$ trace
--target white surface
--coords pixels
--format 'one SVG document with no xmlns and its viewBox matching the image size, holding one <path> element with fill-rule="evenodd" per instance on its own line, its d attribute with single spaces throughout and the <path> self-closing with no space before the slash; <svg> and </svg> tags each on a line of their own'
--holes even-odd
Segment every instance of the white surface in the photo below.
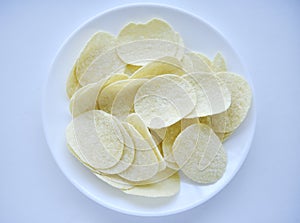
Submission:
<svg viewBox="0 0 300 223">
<path fill-rule="evenodd" d="M 0 189 L 0 222 L 120 222 L 121 218 L 125 222 L 295 222 L 300 222 L 300 151 L 298 142 L 300 134 L 300 105 L 299 101 L 300 89 L 299 65 L 300 45 L 300 2 L 295 1 L 247 1 L 159 1 L 179 6 L 196 14 L 212 24 L 227 37 L 241 56 L 253 79 L 256 95 L 258 117 L 256 134 L 246 162 L 231 183 L 215 197 L 203 205 L 186 212 L 168 217 L 146 218 L 123 215 L 102 207 L 89 199 L 77 190 L 63 175 L 55 163 L 48 149 L 43 135 L 41 119 L 41 92 L 51 64 L 61 44 L 72 32 L 87 19 L 104 10 L 130 1 L 90 1 L 84 4 L 85 1 L 54 1 L 48 2 L 34 1 L 5 1 L 0 3 L 0 56 L 2 85 L 0 89 L 1 110 L 1 139 L 0 146 L 1 150 L 0 167 L 1 180 Z"/>
<path fill-rule="evenodd" d="M 78 29 L 66 42 L 58 54 L 51 68 L 46 88 L 43 104 L 43 122 L 45 126 L 45 135 L 53 155 L 57 163 L 63 172 L 77 188 L 89 197 L 100 204 L 118 211 L 129 214 L 145 216 L 158 216 L 172 214 L 184 211 L 203 203 L 209 199 L 222 189 L 223 189 L 236 173 L 244 161 L 248 152 L 253 136 L 256 118 L 255 115 L 255 99 L 246 119 L 237 132 L 224 145 L 227 152 L 227 165 L 225 173 L 219 181 L 210 185 L 197 185 L 190 182 L 182 180 L 180 191 L 176 196 L 168 198 L 156 199 L 150 199 L 127 195 L 113 188 L 108 186 L 91 173 L 74 158 L 66 148 L 65 130 L 71 119 L 69 111 L 69 101 L 67 98 L 65 88 L 67 78 L 80 51 L 93 34 L 99 30 L 107 31 L 117 35 L 118 30 L 130 21 L 145 22 L 154 17 L 164 19 L 170 23 L 175 30 L 180 33 L 184 41 L 189 40 L 187 43 L 191 50 L 199 51 L 209 56 L 213 57 L 215 53 L 221 50 L 226 59 L 229 70 L 243 75 L 250 80 L 250 79 L 234 50 L 223 37 L 210 26 L 192 15 L 177 9 L 155 5 L 145 5 L 139 6 L 122 7 L 97 16 Z M 113 21 L 108 24 L 106 21 Z"/>
</svg>

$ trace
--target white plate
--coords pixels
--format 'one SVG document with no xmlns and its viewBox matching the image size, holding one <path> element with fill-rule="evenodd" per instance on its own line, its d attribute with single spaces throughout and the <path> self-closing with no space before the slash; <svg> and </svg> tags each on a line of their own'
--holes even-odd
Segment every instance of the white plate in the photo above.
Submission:
<svg viewBox="0 0 300 223">
<path fill-rule="evenodd" d="M 217 51 L 221 51 L 225 57 L 230 71 L 236 72 L 244 76 L 251 83 L 250 77 L 244 69 L 238 56 L 225 38 L 210 25 L 199 18 L 187 12 L 167 6 L 148 4 L 136 4 L 113 9 L 105 12 L 91 19 L 72 34 L 63 45 L 56 57 L 51 69 L 47 83 L 45 87 L 45 92 L 43 100 L 43 119 L 45 134 L 51 151 L 58 165 L 69 180 L 82 192 L 90 198 L 104 206 L 127 214 L 147 216 L 156 216 L 172 214 L 184 211 L 201 204 L 208 200 L 223 188 L 233 177 L 239 169 L 244 161 L 249 150 L 255 128 L 255 117 L 254 103 L 245 121 L 233 136 L 225 143 L 225 147 L 228 153 L 228 165 L 225 174 L 217 183 L 207 186 L 196 185 L 186 180 L 182 180 L 180 193 L 176 196 L 169 198 L 165 198 L 153 199 L 127 195 L 109 186 L 102 182 L 79 163 L 67 150 L 65 138 L 65 129 L 71 118 L 68 108 L 69 102 L 67 98 L 65 89 L 67 77 L 77 56 L 86 42 L 94 32 L 101 30 L 117 34 L 120 29 L 127 23 L 131 21 L 138 22 L 144 22 L 154 17 L 162 18 L 172 25 L 175 30 L 180 33 L 187 47 L 193 50 L 205 53 L 210 57 L 214 56 Z"/>
</svg>

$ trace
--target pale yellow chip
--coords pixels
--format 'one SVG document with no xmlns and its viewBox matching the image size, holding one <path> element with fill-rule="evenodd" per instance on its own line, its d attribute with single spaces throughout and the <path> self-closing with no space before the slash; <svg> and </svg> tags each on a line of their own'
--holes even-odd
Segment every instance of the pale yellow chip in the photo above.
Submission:
<svg viewBox="0 0 300 223">
<path fill-rule="evenodd" d="M 183 78 L 189 82 L 193 87 L 196 93 L 197 97 L 197 102 L 195 107 L 193 111 L 186 116 L 186 118 L 190 118 L 201 117 L 220 113 L 226 111 L 229 107 L 231 103 L 231 95 L 228 89 L 226 84 L 216 76 L 209 73 L 203 73 L 197 72 L 199 73 L 192 73 L 184 75 Z"/>
<path fill-rule="evenodd" d="M 182 59 L 182 64 L 183 68 L 187 73 L 202 72 L 212 72 L 212 70 L 210 66 L 200 57 L 195 53 L 193 52 L 188 52 L 186 53 L 185 53 Z"/>
<path fill-rule="evenodd" d="M 164 57 L 170 56 L 171 57 L 176 57 L 177 50 L 178 48 L 178 44 L 176 43 L 163 40 L 151 39 L 146 39 L 144 40 L 140 40 L 121 45 L 119 45 L 117 49 L 118 55 L 124 62 L 124 63 L 131 64 L 138 66 L 143 66 L 150 62 L 151 61 Z"/>
<path fill-rule="evenodd" d="M 97 109 L 97 101 L 98 95 L 106 80 L 101 80 L 99 82 L 87 85 L 79 89 L 73 96 L 70 101 L 70 110 L 73 117 L 75 117 L 83 113 L 88 111 Z"/>
<path fill-rule="evenodd" d="M 193 88 L 187 81 L 180 77 L 176 75 L 165 75 L 161 76 L 158 76 L 149 80 L 141 86 L 137 92 L 135 97 L 134 106 L 135 112 L 139 114 L 145 123 L 149 128 L 158 129 L 166 127 L 171 125 L 175 123 L 180 120 L 187 115 L 194 109 L 196 101 L 196 94 Z"/>
<path fill-rule="evenodd" d="M 123 62 L 121 60 L 118 56 L 115 49 L 113 48 L 100 55 L 94 59 L 92 63 L 88 66 L 85 72 L 79 77 L 77 76 L 79 83 L 83 86 L 87 85 L 88 84 L 97 82 L 102 79 L 106 78 L 114 74 L 119 73 L 123 73 L 125 69 L 126 64 Z"/>
<path fill-rule="evenodd" d="M 215 132 L 215 133 L 219 138 L 222 142 L 224 142 L 228 139 L 230 138 L 234 131 L 230 132 L 227 132 L 223 133 Z"/>
<path fill-rule="evenodd" d="M 127 194 L 135 195 L 139 196 L 150 197 L 158 198 L 156 197 L 168 197 L 173 196 L 179 192 L 180 188 L 180 178 L 178 173 L 176 173 L 164 180 L 157 183 L 135 186 L 133 188 L 127 189 L 123 189 L 123 191 Z"/>
<path fill-rule="evenodd" d="M 143 66 L 138 66 L 130 64 L 127 64 L 125 68 L 124 73 L 128 75 L 132 75 L 134 73 Z"/>
<path fill-rule="evenodd" d="M 233 133 L 235 131 L 230 131 L 232 132 L 215 132 L 215 133 L 219 138 L 222 142 L 226 141 Z M 214 116 L 208 116 L 204 117 L 200 117 L 199 120 L 200 123 L 205 124 L 212 128 L 212 117 Z M 226 122 L 222 123 L 223 126 L 225 126 Z"/>
<path fill-rule="evenodd" d="M 179 121 L 174 124 L 170 126 L 167 128 L 165 137 L 162 143 L 162 147 L 164 159 L 167 161 L 167 166 L 173 169 L 177 169 L 178 171 L 178 165 L 174 164 L 175 162 L 173 155 L 172 147 L 175 140 L 178 135 L 180 134 L 181 130 L 181 122 Z"/>
<path fill-rule="evenodd" d="M 103 88 L 110 84 L 114 83 L 115 81 L 127 79 L 128 77 L 127 75 L 123 74 L 116 74 L 114 75 L 109 77 L 105 79 L 99 81 L 99 82 L 87 85 L 78 90 L 73 96 L 70 101 L 70 108 L 71 114 L 75 117 L 87 111 L 98 109 L 98 105 L 97 100 L 99 94 Z"/>
<path fill-rule="evenodd" d="M 168 167 L 167 167 L 163 170 L 158 172 L 156 175 L 149 179 L 145 181 L 141 181 L 139 185 L 144 185 L 148 184 L 157 183 L 164 180 L 168 178 L 177 172 L 177 170 L 172 169 Z"/>
<path fill-rule="evenodd" d="M 133 113 L 127 116 L 126 121 L 135 127 L 135 128 L 150 145 L 152 148 L 157 157 L 159 164 L 159 171 L 163 170 L 166 168 L 166 164 L 158 148 L 156 143 L 152 137 L 151 132 L 150 134 L 149 130 L 139 115 L 135 113 Z"/>
<path fill-rule="evenodd" d="M 227 70 L 227 68 L 224 57 L 222 55 L 219 51 L 214 58 L 213 62 L 212 63 L 212 70 L 215 72 L 226 72 Z"/>
<path fill-rule="evenodd" d="M 120 32 L 117 38 L 117 40 L 119 44 L 124 43 L 126 43 L 138 40 L 152 39 L 167 40 L 165 41 L 177 42 L 178 38 L 176 34 L 170 25 L 166 22 L 160 19 L 153 19 L 144 24 L 140 23 L 138 24 L 134 23 L 130 23 L 125 26 Z"/>
<path fill-rule="evenodd" d="M 151 135 L 154 136 L 160 140 L 161 140 L 160 143 L 165 137 L 167 128 L 165 127 L 166 128 L 156 129 L 152 129 L 150 128 Z"/>
<path fill-rule="evenodd" d="M 153 77 L 165 74 L 174 74 L 181 75 L 185 73 L 186 72 L 182 69 L 181 64 L 176 58 L 172 57 L 164 57 L 150 62 L 136 71 L 130 78 L 153 78 Z"/>
<path fill-rule="evenodd" d="M 199 53 L 197 53 L 197 57 L 198 55 L 202 60 L 204 62 L 212 69 L 212 62 L 206 55 Z"/>
<path fill-rule="evenodd" d="M 83 160 L 81 159 L 86 159 L 80 155 L 82 154 L 77 154 L 69 144 L 67 142 L 67 147 L 68 149 L 75 158 L 82 164 L 86 167 L 93 172 L 97 172 L 97 170 L 93 167 L 91 166 Z"/>
<path fill-rule="evenodd" d="M 124 171 L 131 166 L 135 157 L 135 151 L 133 141 L 128 133 L 120 123 L 116 122 L 116 126 L 117 124 L 119 128 L 123 137 L 124 143 L 123 153 L 122 156 L 117 164 L 112 167 L 104 169 L 98 169 L 101 173 L 108 174 L 116 174 L 120 173 Z"/>
<path fill-rule="evenodd" d="M 174 158 L 172 149 L 174 142 L 176 138 L 181 132 L 182 131 L 189 126 L 194 124 L 198 124 L 200 123 L 198 118 L 195 118 L 191 119 L 183 119 L 180 121 L 170 126 L 166 129 L 166 134 L 164 139 L 162 143 L 162 149 L 164 156 L 164 157 L 167 162 L 167 166 L 172 169 L 179 170 L 179 166 L 176 163 Z"/>
<path fill-rule="evenodd" d="M 124 178 L 117 174 L 108 175 L 100 173 L 93 171 L 93 173 L 103 175 L 109 177 L 111 181 L 115 182 L 122 185 L 130 185 L 134 186 L 143 185 L 147 185 L 160 182 L 168 178 L 177 172 L 177 170 L 169 169 L 171 168 L 166 167 L 164 170 L 160 171 L 159 171 L 152 177 L 150 179 L 138 181 L 132 181 Z"/>
<path fill-rule="evenodd" d="M 183 131 L 183 130 L 191 125 L 195 124 L 199 124 L 200 122 L 198 118 L 185 118 L 181 120 L 181 131 Z"/>
<path fill-rule="evenodd" d="M 180 33 L 176 33 L 177 40 L 178 46 L 178 47 L 175 57 L 178 58 L 182 59 L 184 55 L 186 50 L 185 47 L 184 42 L 180 35 L 178 34 Z"/>
<path fill-rule="evenodd" d="M 69 98 L 70 99 L 77 90 L 81 87 L 77 79 L 76 74 L 76 65 L 74 65 L 68 77 L 66 85 L 66 91 Z"/>
<path fill-rule="evenodd" d="M 117 124 L 117 120 L 110 115 L 102 111 L 97 110 L 94 110 L 83 113 L 72 120 L 72 122 L 68 126 L 66 132 L 66 136 L 67 142 L 80 159 L 84 162 L 88 164 L 95 169 L 103 169 L 112 167 L 118 163 L 123 153 L 124 143 L 123 137 Z"/>
<path fill-rule="evenodd" d="M 147 180 L 136 182 L 128 181 L 130 184 L 135 185 L 146 185 L 160 182 L 168 178 L 177 172 L 178 171 L 167 167 L 164 170 L 160 171 L 159 171 L 151 178 Z"/>
<path fill-rule="evenodd" d="M 104 87 L 105 87 L 113 83 L 121 80 L 125 80 L 129 78 L 130 77 L 126 74 L 119 73 L 121 74 L 115 73 L 117 74 L 114 74 L 108 78 L 104 84 L 103 88 Z"/>
<path fill-rule="evenodd" d="M 226 167 L 226 154 L 221 142 L 210 127 L 206 125 L 202 124 L 195 124 L 188 127 L 183 131 L 179 134 L 175 141 L 172 149 L 173 151 L 173 155 L 177 164 L 185 175 L 194 181 L 205 184 L 213 183 L 220 179 L 225 171 Z"/>
<path fill-rule="evenodd" d="M 155 153 L 151 147 L 151 146 L 142 136 L 131 124 L 124 122 L 123 125 L 128 132 L 131 137 L 133 141 L 135 152 L 135 157 L 133 161 L 131 166 L 124 171 L 118 174 L 123 178 L 132 181 L 142 181 L 147 180 L 151 178 L 158 172 L 159 164 Z"/>
<path fill-rule="evenodd" d="M 217 73 L 217 77 L 221 79 L 227 86 L 231 94 L 231 104 L 228 110 L 222 113 L 215 115 L 211 116 L 211 126 L 215 132 L 230 132 L 235 130 L 242 123 L 246 116 L 248 112 L 251 105 L 252 96 L 251 89 L 249 85 L 245 79 L 239 75 L 227 72 L 223 72 L 221 73 Z"/>
<path fill-rule="evenodd" d="M 157 19 L 153 19 L 145 24 L 140 24 L 130 23 L 123 28 L 120 32 L 117 38 L 118 45 L 117 50 L 118 54 L 123 61 L 128 64 L 132 64 L 136 65 L 145 64 L 145 61 L 153 60 L 167 56 L 181 56 L 180 53 L 177 53 L 178 49 L 178 43 L 179 39 L 177 35 L 174 31 L 169 24 L 164 21 Z M 179 60 L 182 58 L 178 58 Z"/>
<path fill-rule="evenodd" d="M 96 176 L 103 181 L 111 186 L 112 186 L 118 189 L 123 190 L 128 190 L 133 188 L 134 186 L 124 182 L 120 183 L 122 182 L 116 182 L 118 181 L 114 180 L 113 176 L 102 175 L 100 174 L 95 173 Z"/>
<path fill-rule="evenodd" d="M 105 32 L 97 32 L 90 39 L 81 53 L 76 63 L 76 76 L 78 80 L 80 80 L 82 76 L 86 71 L 87 69 L 92 63 L 99 55 L 102 55 L 114 48 L 116 44 L 116 38 L 110 34 Z"/>
<path fill-rule="evenodd" d="M 118 81 L 104 88 L 99 95 L 98 100 L 98 104 L 100 109 L 107 112 L 112 114 L 117 117 L 121 120 L 125 120 L 128 115 L 133 112 L 134 102 L 135 95 L 138 90 L 146 81 L 146 79 L 128 79 L 124 80 Z"/>
</svg>

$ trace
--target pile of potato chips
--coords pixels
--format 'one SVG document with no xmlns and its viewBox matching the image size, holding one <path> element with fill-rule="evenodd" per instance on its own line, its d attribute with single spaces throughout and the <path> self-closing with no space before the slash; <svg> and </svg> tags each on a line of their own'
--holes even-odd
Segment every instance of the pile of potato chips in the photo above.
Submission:
<svg viewBox="0 0 300 223">
<path fill-rule="evenodd" d="M 92 36 L 82 51 L 71 72 L 67 82 L 67 93 L 70 99 L 70 109 L 73 119 L 67 128 L 66 135 L 68 148 L 77 159 L 103 181 L 129 194 L 152 197 L 174 196 L 180 189 L 180 178 L 178 172 L 180 171 L 190 179 L 202 185 L 214 183 L 221 178 L 226 169 L 227 157 L 222 142 L 232 134 L 244 120 L 251 105 L 251 90 L 246 80 L 241 76 L 228 72 L 223 56 L 219 53 L 211 60 L 202 54 L 188 50 L 184 46 L 183 40 L 168 23 L 159 19 L 153 19 L 144 24 L 131 23 L 125 26 L 116 37 L 109 33 L 103 32 L 98 32 Z"/>
</svg>

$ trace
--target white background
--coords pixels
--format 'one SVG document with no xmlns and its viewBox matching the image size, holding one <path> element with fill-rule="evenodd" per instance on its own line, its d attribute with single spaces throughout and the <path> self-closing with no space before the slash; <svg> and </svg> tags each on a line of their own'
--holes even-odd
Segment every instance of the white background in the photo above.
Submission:
<svg viewBox="0 0 300 223">
<path fill-rule="evenodd" d="M 0 223 L 39 222 L 84 222 L 88 223 L 101 222 L 241 222 L 300 222 L 300 62 L 300 2 L 296 0 L 276 1 L 235 1 L 231 0 L 221 1 L 154 1 L 180 7 L 197 15 L 216 27 L 229 41 L 240 55 L 252 77 L 255 90 L 257 114 L 257 128 L 248 158 L 236 176 L 227 187 L 212 199 L 203 205 L 180 214 L 156 218 L 129 216 L 112 211 L 100 206 L 80 193 L 62 174 L 51 155 L 43 134 L 41 115 L 42 90 L 51 64 L 59 48 L 67 37 L 79 26 L 91 17 L 107 9 L 134 1 L 18 1 L 0 0 L 0 73 L 1 77 L 0 94 L 1 109 L 0 116 Z"/>
</svg>

